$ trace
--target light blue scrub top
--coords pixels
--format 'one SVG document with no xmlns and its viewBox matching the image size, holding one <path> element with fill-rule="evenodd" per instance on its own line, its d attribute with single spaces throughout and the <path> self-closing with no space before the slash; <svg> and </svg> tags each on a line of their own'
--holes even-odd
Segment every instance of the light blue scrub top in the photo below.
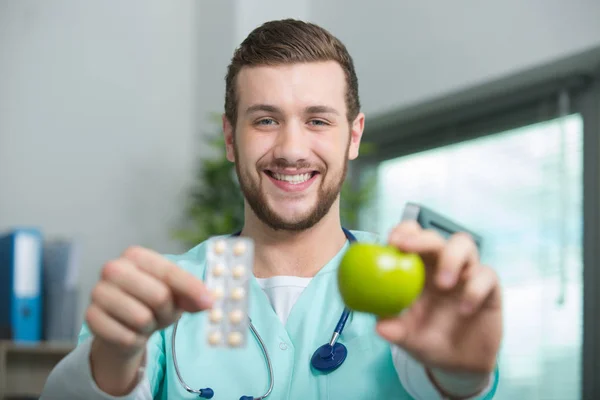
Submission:
<svg viewBox="0 0 600 400">
<path fill-rule="evenodd" d="M 318 347 L 329 341 L 344 307 L 337 286 L 337 267 L 349 244 L 347 242 L 343 249 L 316 274 L 294 305 L 284 327 L 255 278 L 250 278 L 250 303 L 249 314 L 269 353 L 273 366 L 274 388 L 268 399 L 347 399 L 412 399 L 400 382 L 392 360 L 390 344 L 375 334 L 375 316 L 359 313 L 351 313 L 339 341 L 348 348 L 347 360 L 336 370 L 327 374 L 314 370 L 309 363 L 313 354 Z M 268 370 L 259 344 L 252 334 L 248 331 L 248 345 L 242 349 L 211 348 L 207 343 L 205 333 L 206 313 L 184 314 L 179 323 L 176 340 L 177 360 L 184 381 L 194 389 L 210 387 L 214 390 L 214 399 L 238 399 L 243 395 L 260 396 L 268 389 Z M 172 326 L 152 335 L 149 341 L 146 372 L 154 399 L 198 399 L 197 395 L 190 394 L 180 385 L 173 364 L 171 349 Z M 201 279 L 204 277 L 206 241 L 184 254 L 166 257 Z M 352 231 L 358 241 L 376 242 L 376 236 L 371 233 Z M 89 337 L 90 333 L 85 324 L 79 336 L 80 343 Z M 485 397 L 492 398 L 496 387 Z"/>
</svg>

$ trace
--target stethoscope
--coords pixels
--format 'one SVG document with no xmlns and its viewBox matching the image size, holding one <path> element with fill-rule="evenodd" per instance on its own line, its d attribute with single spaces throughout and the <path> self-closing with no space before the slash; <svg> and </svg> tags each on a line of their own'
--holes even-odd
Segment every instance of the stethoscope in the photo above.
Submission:
<svg viewBox="0 0 600 400">
<path fill-rule="evenodd" d="M 311 358 L 311 363 L 312 367 L 321 372 L 328 373 L 333 371 L 340 367 L 346 358 L 348 353 L 347 349 L 343 344 L 338 342 L 351 311 L 345 307 L 336 326 L 329 342 L 319 347 L 313 354 Z M 273 370 L 271 360 L 265 345 L 261 337 L 249 318 L 249 326 L 252 333 L 254 335 L 260 346 L 267 365 L 269 386 L 266 392 L 261 397 L 245 396 L 241 396 L 239 400 L 262 400 L 269 396 L 273 389 Z M 178 366 L 175 348 L 175 341 L 178 322 L 176 322 L 173 329 L 171 350 L 175 369 L 180 384 L 184 387 L 187 392 L 198 395 L 199 397 L 209 399 L 214 396 L 214 392 L 211 388 L 197 389 L 193 389 L 186 384 L 181 375 Z M 351 242 L 356 242 L 356 238 L 349 230 L 342 228 L 347 239 Z M 231 236 L 238 236 L 241 232 L 237 232 Z"/>
</svg>

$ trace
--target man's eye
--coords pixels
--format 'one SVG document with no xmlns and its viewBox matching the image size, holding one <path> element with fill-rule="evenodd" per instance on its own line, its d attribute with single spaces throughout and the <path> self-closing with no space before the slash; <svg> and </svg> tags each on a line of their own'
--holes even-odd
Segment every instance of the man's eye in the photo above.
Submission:
<svg viewBox="0 0 600 400">
<path fill-rule="evenodd" d="M 324 121 L 320 120 L 312 120 L 311 119 L 310 124 L 317 126 L 324 126 L 328 125 L 328 123 Z"/>
<path fill-rule="evenodd" d="M 276 123 L 273 119 L 267 118 L 266 118 L 259 120 L 257 123 L 257 125 L 272 125 Z"/>
</svg>

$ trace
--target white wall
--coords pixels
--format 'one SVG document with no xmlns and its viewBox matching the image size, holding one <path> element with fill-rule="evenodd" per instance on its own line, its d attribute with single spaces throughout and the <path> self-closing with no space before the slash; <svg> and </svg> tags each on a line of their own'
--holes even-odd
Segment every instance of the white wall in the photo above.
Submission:
<svg viewBox="0 0 600 400">
<path fill-rule="evenodd" d="M 501 2 L 445 2 L 434 0 L 408 3 L 382 0 L 367 2 L 356 0 L 306 0 L 284 3 L 273 0 L 231 0 L 215 2 L 146 0 L 127 1 L 29 0 L 0 0 L 0 231 L 14 225 L 39 225 L 48 236 L 61 235 L 78 238 L 83 242 L 82 308 L 103 262 L 118 255 L 129 244 L 141 244 L 165 252 L 181 250 L 168 233 L 181 216 L 183 196 L 199 154 L 204 153 L 196 138 L 206 128 L 206 113 L 222 110 L 225 70 L 235 46 L 255 27 L 269 19 L 291 17 L 306 18 L 325 26 L 348 45 L 358 68 L 363 105 L 369 116 L 418 103 L 565 56 L 600 44 L 600 3 L 596 0 L 508 0 Z"/>
<path fill-rule="evenodd" d="M 89 291 L 96 280 L 101 265 L 132 244 L 141 244 L 163 252 L 179 251 L 179 246 L 169 236 L 181 216 L 184 192 L 193 172 L 192 168 L 202 150 L 197 139 L 204 127 L 207 112 L 222 111 L 225 69 L 233 47 L 232 1 L 213 2 L 205 9 L 195 1 L 140 0 L 123 2 L 118 0 L 86 2 L 75 0 L 36 1 L 32 0 L 2 1 L 0 6 L 0 231 L 15 225 L 39 225 L 47 236 L 62 235 L 80 240 L 83 246 L 82 295 L 82 308 L 87 304 Z"/>
<path fill-rule="evenodd" d="M 296 0 L 292 1 L 270 0 L 237 0 L 235 6 L 235 24 L 234 47 L 238 46 L 252 30 L 267 21 L 279 19 L 290 18 L 305 20 L 309 19 L 310 5 L 310 0 Z"/>
<path fill-rule="evenodd" d="M 311 0 L 310 19 L 326 27 L 346 43 L 356 63 L 364 109 L 372 115 L 378 114 L 418 104 L 461 90 L 469 88 L 600 45 L 600 0 L 528 0 L 480 1 L 472 0 L 450 1 L 428 0 L 411 2 L 380 0 L 366 2 L 359 0 Z"/>
</svg>

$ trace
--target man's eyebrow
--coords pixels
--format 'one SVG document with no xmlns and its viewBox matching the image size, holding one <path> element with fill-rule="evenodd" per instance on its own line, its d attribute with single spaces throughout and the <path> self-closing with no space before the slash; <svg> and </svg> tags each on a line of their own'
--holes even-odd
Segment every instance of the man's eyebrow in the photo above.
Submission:
<svg viewBox="0 0 600 400">
<path fill-rule="evenodd" d="M 280 109 L 277 107 L 272 105 L 266 104 L 254 104 L 256 105 L 249 106 L 246 110 L 246 114 L 249 114 L 260 111 L 272 113 L 280 113 Z"/>
<path fill-rule="evenodd" d="M 339 115 L 340 113 L 334 108 L 329 106 L 321 105 L 317 105 L 315 106 L 310 106 L 305 109 L 306 113 L 311 114 L 332 114 Z"/>
<path fill-rule="evenodd" d="M 315 105 L 313 106 L 309 106 L 305 108 L 305 113 L 310 114 L 330 114 L 341 115 L 335 108 L 329 106 L 323 105 Z M 261 111 L 271 113 L 282 113 L 281 109 L 275 106 L 267 104 L 256 104 L 249 106 L 246 110 L 246 114 L 250 114 Z"/>
</svg>

